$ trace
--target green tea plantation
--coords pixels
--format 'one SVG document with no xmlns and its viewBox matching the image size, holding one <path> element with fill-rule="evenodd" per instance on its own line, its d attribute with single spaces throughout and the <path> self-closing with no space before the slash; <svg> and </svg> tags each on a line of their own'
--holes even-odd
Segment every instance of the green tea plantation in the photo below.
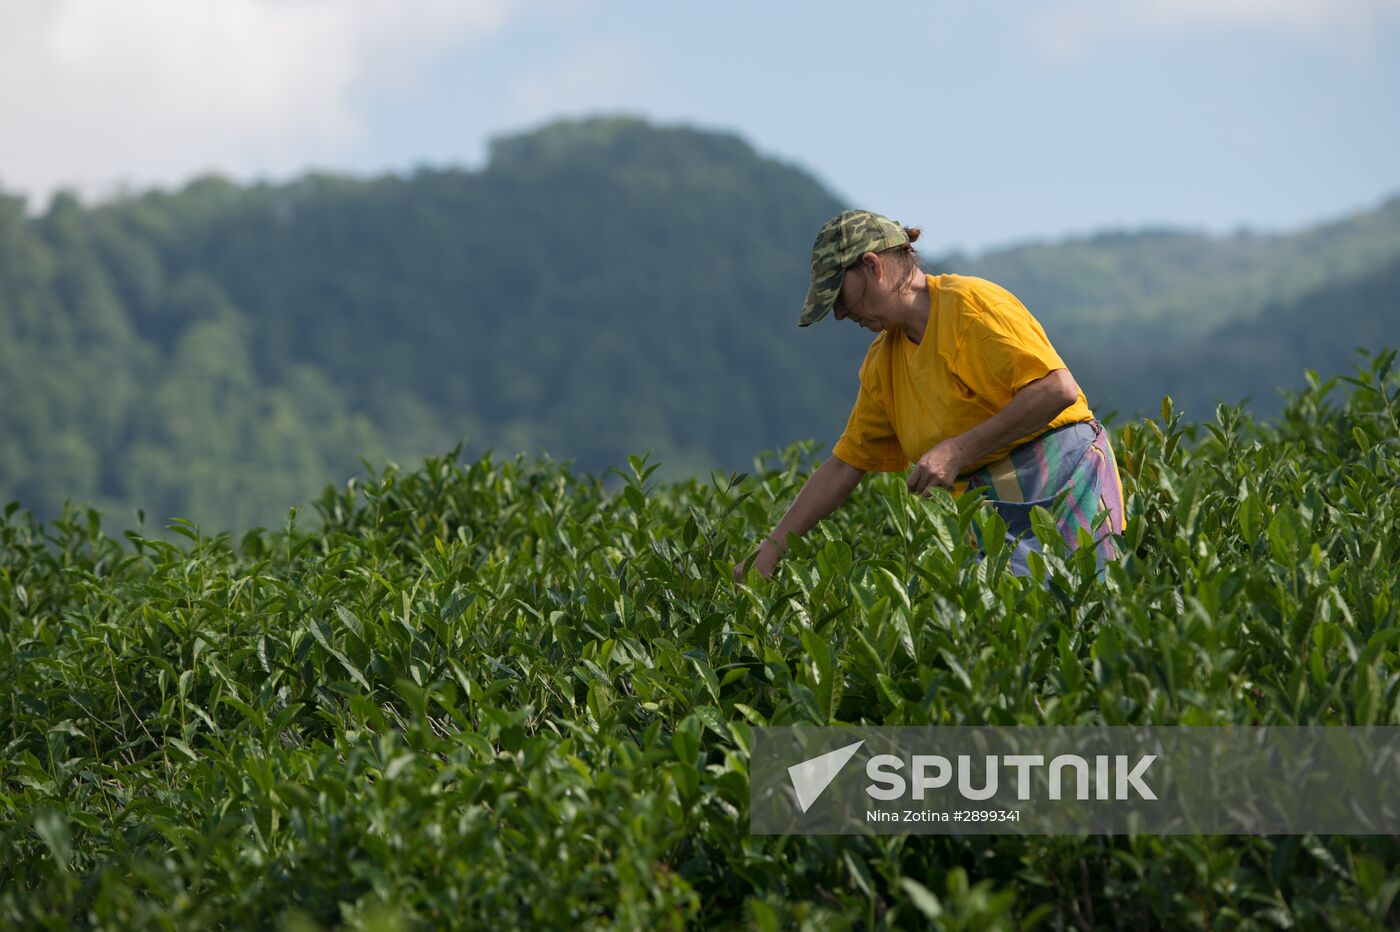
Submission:
<svg viewBox="0 0 1400 932">
<path fill-rule="evenodd" d="M 284 527 L 229 536 L 176 520 L 180 545 L 134 533 L 108 537 L 96 512 L 76 507 L 43 527 L 15 502 L 4 508 L 0 553 L 0 927 L 29 928 L 906 928 L 1385 928 L 1400 924 L 1400 842 L 1390 836 L 979 836 L 791 837 L 750 835 L 747 818 L 750 729 L 763 724 L 1400 724 L 1400 492 L 1400 378 L 1387 351 L 1344 380 L 1311 384 L 1265 425 L 1228 406 L 1189 424 L 1165 402 L 1161 418 L 1116 426 L 1113 434 L 1128 498 L 1127 557 L 1098 580 L 1089 550 L 1071 554 L 1046 533 L 1045 584 L 1009 575 L 1004 545 L 981 558 L 967 540 L 974 522 L 994 541 L 1000 519 L 971 496 L 912 498 L 899 475 L 870 476 L 843 507 L 800 542 L 773 577 L 735 586 L 731 571 L 775 522 L 818 458 L 811 443 L 760 457 L 754 473 L 660 484 L 647 457 L 602 478 L 547 460 L 433 457 L 411 472 L 390 465 L 291 512 Z"/>
</svg>

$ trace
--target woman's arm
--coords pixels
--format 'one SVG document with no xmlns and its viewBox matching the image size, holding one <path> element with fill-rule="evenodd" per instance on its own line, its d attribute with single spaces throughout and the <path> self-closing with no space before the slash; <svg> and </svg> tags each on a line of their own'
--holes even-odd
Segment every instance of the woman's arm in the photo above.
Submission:
<svg viewBox="0 0 1400 932">
<path fill-rule="evenodd" d="M 1057 369 L 1023 387 L 1002 410 L 987 420 L 959 435 L 940 442 L 923 455 L 912 469 L 908 479 L 910 492 L 923 493 L 932 486 L 952 488 L 955 478 L 967 467 L 993 451 L 1044 428 L 1078 399 L 1081 390 L 1067 369 Z"/>
<path fill-rule="evenodd" d="M 770 576 L 778 561 L 787 548 L 787 537 L 789 533 L 800 536 L 833 511 L 844 501 L 863 478 L 865 471 L 850 465 L 832 455 L 826 459 L 808 479 L 776 527 L 761 544 L 752 565 L 764 577 Z M 745 563 L 741 562 L 735 567 L 734 580 L 739 583 L 743 579 Z"/>
</svg>

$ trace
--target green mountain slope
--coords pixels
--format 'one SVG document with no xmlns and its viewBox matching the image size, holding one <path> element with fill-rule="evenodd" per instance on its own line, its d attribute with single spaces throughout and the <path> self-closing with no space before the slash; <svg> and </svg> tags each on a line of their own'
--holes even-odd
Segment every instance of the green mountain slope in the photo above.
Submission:
<svg viewBox="0 0 1400 932">
<path fill-rule="evenodd" d="M 1289 301 L 1332 280 L 1352 278 L 1376 270 L 1400 258 L 1400 198 L 1393 198 L 1375 210 L 1289 234 L 1265 235 L 1245 233 L 1223 238 L 1176 231 L 1117 232 L 1058 243 L 1031 244 L 995 251 L 971 260 L 953 257 L 939 261 L 961 271 L 995 280 L 1017 293 L 1049 329 L 1052 337 L 1085 359 L 1093 353 L 1153 350 L 1201 337 L 1230 322 L 1251 319 L 1270 304 Z"/>
<path fill-rule="evenodd" d="M 797 330 L 812 230 L 842 207 L 811 177 L 758 155 L 736 137 L 684 129 L 657 129 L 633 120 L 592 120 L 498 141 L 484 171 L 436 171 L 365 181 L 314 175 L 289 185 L 246 188 L 207 178 L 174 193 L 153 193 L 86 212 L 66 198 L 28 224 L 12 205 L 7 230 L 29 255 L 14 275 L 33 279 L 42 319 L 63 324 L 53 339 L 29 331 L 28 315 L 0 296 L 15 365 L 4 375 L 6 394 L 36 391 L 26 359 L 53 373 L 87 371 L 91 378 L 37 386 L 38 395 L 63 397 L 65 404 L 3 414 L 24 440 L 0 466 L 0 493 L 51 515 L 68 495 L 237 525 L 272 520 L 316 488 L 312 474 L 346 475 L 359 469 L 357 455 L 411 457 L 469 436 L 469 448 L 544 449 L 595 470 L 621 462 L 627 453 L 653 448 L 674 474 L 734 459 L 805 436 L 835 438 L 854 387 L 863 335 L 843 328 Z M 48 480 L 44 462 L 77 462 L 61 482 Z M 63 448 L 67 424 L 82 447 L 80 457 Z M 66 284 L 69 277 L 86 282 L 96 304 Z M 105 331 L 94 335 L 85 319 L 101 311 Z"/>
<path fill-rule="evenodd" d="M 1217 402 L 1235 403 L 1248 399 L 1255 414 L 1269 416 L 1282 409 L 1281 389 L 1302 389 L 1304 369 L 1313 369 L 1324 377 L 1349 371 L 1358 360 L 1357 349 L 1374 350 L 1400 343 L 1400 258 L 1378 269 L 1356 277 L 1339 279 L 1283 302 L 1272 303 L 1252 317 L 1225 324 L 1208 335 L 1156 351 L 1131 351 L 1090 361 L 1080 377 L 1087 391 L 1126 414 L 1155 410 L 1163 394 L 1171 394 L 1179 407 L 1192 419 L 1209 419 Z"/>
<path fill-rule="evenodd" d="M 255 356 L 270 371 L 301 362 L 323 371 L 354 409 L 366 411 L 376 423 L 394 419 L 397 396 L 405 392 L 432 405 L 442 443 L 467 432 L 477 444 L 547 448 L 596 469 L 646 446 L 693 464 L 748 455 L 759 444 L 838 429 L 841 421 L 812 399 L 824 391 L 823 366 L 844 363 L 863 341 L 837 329 L 795 336 L 811 230 L 842 207 L 811 178 L 759 156 L 734 137 L 678 129 L 659 131 L 635 120 L 603 120 L 555 125 L 532 135 L 498 141 L 483 172 L 440 171 L 369 183 L 311 179 L 293 187 L 227 194 L 228 205 L 191 222 L 172 222 L 158 243 L 168 266 L 179 273 L 208 275 L 254 321 Z M 147 206 L 170 217 L 182 209 L 155 198 Z"/>
<path fill-rule="evenodd" d="M 153 521 L 180 514 L 222 519 L 237 527 L 272 519 L 329 475 L 348 475 L 357 454 L 382 452 L 387 432 L 351 410 L 320 371 L 300 363 L 265 372 L 254 362 L 251 319 L 230 304 L 217 286 L 197 274 L 165 279 L 158 255 L 144 240 L 121 234 L 68 199 L 61 199 L 40 222 L 27 222 L 17 201 L 0 200 L 0 433 L 0 498 L 20 500 L 41 515 L 56 514 L 64 499 L 86 500 L 112 515 L 116 526 L 135 524 L 137 507 L 158 511 Z M 156 318 L 173 321 L 159 336 L 142 335 L 139 325 Z"/>
</svg>

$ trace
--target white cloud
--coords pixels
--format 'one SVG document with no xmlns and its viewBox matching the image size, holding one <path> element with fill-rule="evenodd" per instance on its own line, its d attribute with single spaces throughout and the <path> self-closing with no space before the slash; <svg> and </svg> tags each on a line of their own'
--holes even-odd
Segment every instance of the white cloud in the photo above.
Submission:
<svg viewBox="0 0 1400 932">
<path fill-rule="evenodd" d="M 102 193 L 117 181 L 141 184 L 172 182 L 204 169 L 240 174 L 292 170 L 343 153 L 365 131 L 355 107 L 354 91 L 372 78 L 378 84 L 395 82 L 458 44 L 496 32 L 513 13 L 516 0 L 122 0 L 7 0 L 0 12 L 0 188 L 44 195 L 63 185 L 89 194 Z"/>
<path fill-rule="evenodd" d="M 1371 35 L 1382 20 L 1400 15 L 1400 0 L 1071 0 L 1038 7 L 1029 22 L 1034 41 L 1043 53 L 1055 60 L 1075 59 L 1093 47 L 1116 40 L 1138 38 L 1145 34 L 1178 36 L 1200 31 L 1246 30 L 1290 35 L 1305 41 L 1323 43 L 1350 51 L 1367 51 Z"/>
</svg>

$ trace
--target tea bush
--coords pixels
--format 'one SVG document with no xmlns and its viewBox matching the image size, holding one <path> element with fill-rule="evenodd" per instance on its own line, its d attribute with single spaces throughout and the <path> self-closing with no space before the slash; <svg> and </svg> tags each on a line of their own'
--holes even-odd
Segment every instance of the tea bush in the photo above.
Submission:
<svg viewBox="0 0 1400 932">
<path fill-rule="evenodd" d="M 1000 520 L 970 497 L 911 498 L 899 476 L 870 476 L 843 508 L 797 544 L 774 578 L 734 586 L 730 572 L 783 511 L 815 461 L 810 443 L 760 457 L 755 474 L 660 484 L 649 480 L 656 464 L 634 456 L 616 485 L 550 460 L 430 458 L 412 473 L 389 466 L 323 495 L 277 529 L 257 529 L 236 540 L 176 521 L 188 544 L 104 535 L 97 512 L 71 507 L 45 527 L 12 502 L 0 527 L 0 842 L 0 923 L 24 927 L 636 927 L 1242 928 L 1393 927 L 1400 848 L 1390 836 L 766 837 L 747 832 L 748 752 L 753 726 L 769 724 L 1400 724 L 1396 607 L 1400 381 L 1386 352 L 1340 385 L 1314 379 L 1271 425 L 1222 406 L 1211 423 L 1189 424 L 1165 401 L 1161 418 L 1125 425 L 1113 434 L 1127 493 L 1126 558 L 1098 580 L 1089 550 L 1071 554 L 1046 535 L 1045 586 L 1009 574 L 1005 546 L 981 559 L 967 541 L 974 522 L 994 542 Z"/>
</svg>

